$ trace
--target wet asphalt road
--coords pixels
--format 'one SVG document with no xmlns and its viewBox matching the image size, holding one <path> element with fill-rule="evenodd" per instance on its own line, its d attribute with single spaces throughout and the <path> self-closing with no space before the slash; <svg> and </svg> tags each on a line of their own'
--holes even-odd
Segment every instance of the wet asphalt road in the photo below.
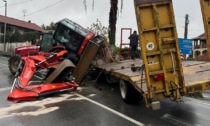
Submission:
<svg viewBox="0 0 210 126">
<path fill-rule="evenodd" d="M 153 126 L 210 126 L 210 90 L 203 93 L 205 99 L 196 99 L 188 97 L 183 97 L 184 101 L 185 102 L 179 103 L 172 102 L 167 99 L 161 102 L 161 110 L 154 111 L 150 108 L 151 109 L 146 108 L 144 102 L 139 103 L 130 105 L 123 102 L 120 96 L 119 90 L 117 84 L 107 84 L 103 81 L 96 84 L 92 82 L 88 82 L 84 85 L 80 87 L 76 93 L 68 93 L 56 95 L 35 101 L 26 102 L 18 103 L 13 103 L 6 101 L 7 95 L 10 90 L 13 80 L 13 75 L 10 74 L 7 65 L 7 58 L 3 57 L 0 57 L 0 122 L 0 126 L 136 126 L 138 125 Z"/>
</svg>

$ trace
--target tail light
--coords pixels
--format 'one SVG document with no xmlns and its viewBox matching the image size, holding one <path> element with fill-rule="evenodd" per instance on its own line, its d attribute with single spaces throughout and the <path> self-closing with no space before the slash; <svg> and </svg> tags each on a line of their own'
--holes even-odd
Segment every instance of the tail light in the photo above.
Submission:
<svg viewBox="0 0 210 126">
<path fill-rule="evenodd" d="M 164 79 L 164 74 L 157 74 L 153 76 L 154 78 L 155 83 L 156 82 L 165 80 Z"/>
</svg>

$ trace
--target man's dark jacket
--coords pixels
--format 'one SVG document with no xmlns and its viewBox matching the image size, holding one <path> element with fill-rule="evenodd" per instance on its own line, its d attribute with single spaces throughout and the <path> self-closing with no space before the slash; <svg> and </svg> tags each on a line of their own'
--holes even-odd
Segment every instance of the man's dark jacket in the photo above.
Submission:
<svg viewBox="0 0 210 126">
<path fill-rule="evenodd" d="M 138 36 L 137 34 L 131 34 L 129 38 L 130 40 L 130 46 L 132 46 L 136 45 L 137 47 L 138 43 L 138 39 L 139 41 Z"/>
</svg>

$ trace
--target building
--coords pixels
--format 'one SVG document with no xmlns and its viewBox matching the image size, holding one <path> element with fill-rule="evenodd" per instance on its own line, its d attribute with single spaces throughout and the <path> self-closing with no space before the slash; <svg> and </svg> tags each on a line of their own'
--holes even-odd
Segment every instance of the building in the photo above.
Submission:
<svg viewBox="0 0 210 126">
<path fill-rule="evenodd" d="M 199 36 L 192 39 L 193 41 L 194 50 L 193 51 L 193 58 L 198 58 L 196 57 L 202 56 L 208 53 L 207 49 L 207 45 L 205 33 L 204 33 L 200 35 Z"/>
<path fill-rule="evenodd" d="M 45 29 L 43 29 L 39 26 L 34 23 L 33 23 L 30 21 L 28 21 L 28 22 L 16 19 L 15 18 L 7 17 L 0 15 L 0 37 L 2 37 L 4 34 L 4 24 L 6 20 L 7 26 L 7 32 L 14 33 L 16 31 L 17 31 L 22 34 L 26 32 L 41 32 Z M 0 42 L 2 39 L 2 38 L 0 38 Z"/>
</svg>

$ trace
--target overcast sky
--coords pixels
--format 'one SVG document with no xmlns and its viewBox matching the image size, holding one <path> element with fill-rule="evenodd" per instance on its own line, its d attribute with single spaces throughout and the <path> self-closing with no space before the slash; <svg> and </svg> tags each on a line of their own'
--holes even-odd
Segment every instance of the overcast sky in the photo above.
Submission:
<svg viewBox="0 0 210 126">
<path fill-rule="evenodd" d="M 92 0 L 86 0 L 87 4 L 87 12 L 85 12 L 83 0 L 7 0 L 8 4 L 7 16 L 27 21 L 30 20 L 35 23 L 41 26 L 43 24 L 48 25 L 51 21 L 56 22 L 64 18 L 70 19 L 78 23 L 84 27 L 89 27 L 92 23 L 96 21 L 97 17 L 101 21 L 104 26 L 108 26 L 108 19 L 110 4 L 110 0 L 95 0 L 94 6 L 94 10 L 92 10 Z M 185 18 L 184 18 L 187 13 L 190 17 L 189 31 L 188 38 L 192 38 L 204 33 L 201 13 L 199 0 L 173 0 L 175 14 L 178 36 L 183 39 L 184 33 L 184 28 Z M 117 45 L 119 45 L 120 37 L 120 28 L 132 28 L 133 30 L 137 30 L 136 20 L 134 11 L 133 0 L 123 0 L 123 9 L 121 14 L 120 12 L 118 16 L 117 29 Z M 5 11 L 4 4 L 3 0 L 0 0 L 0 15 L 4 15 Z M 127 41 L 127 36 L 125 31 L 124 39 L 122 40 Z M 119 0 L 119 4 L 121 4 L 121 0 Z M 24 17 L 24 11 L 26 16 Z"/>
</svg>

